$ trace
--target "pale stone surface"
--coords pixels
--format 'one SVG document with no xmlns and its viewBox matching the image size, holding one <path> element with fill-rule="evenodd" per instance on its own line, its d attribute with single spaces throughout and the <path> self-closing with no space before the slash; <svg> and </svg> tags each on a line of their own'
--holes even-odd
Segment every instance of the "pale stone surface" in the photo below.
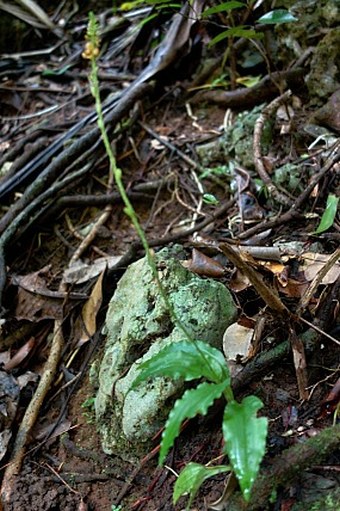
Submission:
<svg viewBox="0 0 340 511">
<path fill-rule="evenodd" d="M 148 441 L 164 424 L 175 397 L 183 391 L 183 382 L 160 378 L 153 379 L 141 385 L 133 391 L 129 392 L 130 386 L 136 375 L 137 364 L 154 354 L 166 345 L 184 339 L 184 334 L 174 322 L 164 304 L 144 257 L 130 266 L 119 282 L 109 306 L 106 321 L 107 338 L 105 351 L 99 372 L 99 387 L 96 398 L 96 417 L 104 451 L 132 460 L 143 453 L 149 446 Z M 194 338 L 203 340 L 218 348 L 222 348 L 222 337 L 225 328 L 235 320 L 236 309 L 229 291 L 223 284 L 210 279 L 203 279 L 185 269 L 178 260 L 185 257 L 181 247 L 177 246 L 170 249 L 164 249 L 157 254 L 156 258 L 160 279 L 177 316 Z"/>
</svg>

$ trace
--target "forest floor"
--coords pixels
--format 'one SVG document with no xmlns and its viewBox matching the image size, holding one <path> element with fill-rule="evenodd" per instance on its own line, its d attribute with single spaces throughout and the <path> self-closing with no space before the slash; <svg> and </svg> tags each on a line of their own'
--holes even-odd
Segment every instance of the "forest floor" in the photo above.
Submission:
<svg viewBox="0 0 340 511">
<path fill-rule="evenodd" d="M 333 424 L 339 397 L 339 261 L 330 264 L 328 278 L 317 283 L 317 276 L 339 247 L 340 222 L 335 213 L 328 228 L 315 234 L 330 195 L 339 195 L 339 145 L 333 153 L 324 140 L 303 130 L 314 111 L 306 88 L 298 84 L 290 99 L 265 110 L 273 98 L 264 98 L 245 109 L 241 103 L 232 110 L 207 99 L 190 101 L 191 77 L 180 78 L 181 69 L 168 70 L 148 96 L 135 102 L 126 122 L 120 123 L 113 141 L 126 188 L 146 234 L 155 250 L 170 243 L 182 243 L 190 260 L 193 250 L 220 262 L 218 245 L 226 241 L 253 247 L 283 247 L 278 260 L 245 256 L 246 263 L 262 276 L 269 287 L 275 288 L 286 308 L 319 327 L 318 336 L 310 343 L 256 374 L 236 393 L 237 400 L 254 393 L 265 405 L 260 414 L 269 418 L 268 448 L 260 470 L 270 470 L 282 452 L 313 437 Z M 29 216 L 6 246 L 6 285 L 3 296 L 3 321 L 0 348 L 2 381 L 4 402 L 8 408 L 2 419 L 2 469 L 10 465 L 17 431 L 48 359 L 55 321 L 62 325 L 64 344 L 59 364 L 26 446 L 19 473 L 11 481 L 11 498 L 4 506 L 5 511 L 33 510 L 94 511 L 143 510 L 147 511 L 184 509 L 185 500 L 174 506 L 171 499 L 176 475 L 190 461 L 205 464 L 222 456 L 221 407 L 217 404 L 206 416 L 191 420 L 178 439 L 163 468 L 157 465 L 159 437 L 154 443 L 155 450 L 135 465 L 103 452 L 95 421 L 94 402 L 95 390 L 89 376 L 91 363 L 101 358 L 106 340 L 101 333 L 108 303 L 127 264 L 144 255 L 134 229 L 111 182 L 107 158 L 95 148 L 88 153 L 91 171 L 39 205 L 39 215 Z M 65 41 L 49 54 L 20 59 L 1 73 L 2 134 L 0 139 L 1 169 L 8 159 L 21 168 L 94 109 L 88 83 L 88 61 L 81 59 L 85 17 L 77 21 L 82 37 L 72 45 Z M 309 328 L 306 323 L 284 320 L 259 297 L 255 287 L 228 261 L 221 275 L 214 277 L 232 290 L 241 323 L 255 329 L 261 318 L 262 332 L 237 366 L 246 367 L 255 357 L 290 339 L 292 330 L 299 336 Z M 221 138 L 228 124 L 235 122 L 238 114 L 260 105 L 261 114 L 271 121 L 271 139 L 265 155 L 259 155 L 271 183 L 279 166 L 293 165 L 279 184 L 274 184 L 274 191 L 260 183 L 256 165 L 247 170 L 226 148 L 202 163 L 195 148 Z M 339 485 L 339 453 L 335 451 L 311 460 L 311 465 L 282 484 L 267 506 L 276 511 L 311 509 L 310 502 L 321 501 Z M 79 317 L 99 274 L 93 278 L 88 274 L 97 259 L 127 257 L 102 274 L 100 304 L 90 312 L 96 320 L 95 331 L 79 340 Z M 79 244 L 105 210 L 108 214 L 80 259 L 87 263 L 82 284 L 71 283 L 65 293 L 60 287 L 61 278 Z M 103 95 L 130 82 L 132 72 L 111 72 L 122 67 L 126 54 L 110 57 L 108 47 L 98 65 Z M 192 509 L 227 509 L 227 504 L 211 504 L 222 496 L 226 478 L 222 474 L 204 483 Z M 2 222 L 26 189 L 21 185 L 1 201 Z M 203 267 L 191 269 L 208 277 L 214 270 L 204 258 Z M 247 145 L 256 148 L 253 132 L 241 131 Z M 234 158 L 242 171 L 223 168 Z M 316 285 L 306 304 L 302 302 L 312 285 Z M 203 225 L 195 234 L 189 230 L 196 224 Z M 12 396 L 12 384 L 21 389 Z M 298 203 L 309 185 L 311 191 Z M 93 197 L 104 198 L 99 206 Z"/>
</svg>

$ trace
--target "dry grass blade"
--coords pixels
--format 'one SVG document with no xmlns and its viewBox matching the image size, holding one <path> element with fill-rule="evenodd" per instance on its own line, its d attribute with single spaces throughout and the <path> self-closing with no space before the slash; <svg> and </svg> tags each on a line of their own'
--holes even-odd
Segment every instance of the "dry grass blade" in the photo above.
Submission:
<svg viewBox="0 0 340 511">
<path fill-rule="evenodd" d="M 22 7 L 28 11 L 43 24 L 46 28 L 52 29 L 56 28 L 54 24 L 46 13 L 37 3 L 32 0 L 16 0 L 16 2 L 20 4 Z"/>
</svg>

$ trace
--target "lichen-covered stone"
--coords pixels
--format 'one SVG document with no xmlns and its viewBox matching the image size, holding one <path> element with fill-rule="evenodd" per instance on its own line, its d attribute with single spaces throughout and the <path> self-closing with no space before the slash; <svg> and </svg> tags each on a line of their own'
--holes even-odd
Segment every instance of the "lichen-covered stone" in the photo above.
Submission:
<svg viewBox="0 0 340 511">
<path fill-rule="evenodd" d="M 106 321 L 107 341 L 99 372 L 99 387 L 96 398 L 96 417 L 104 451 L 113 454 L 117 454 L 126 459 L 133 460 L 149 447 L 151 437 L 163 426 L 174 399 L 183 389 L 183 382 L 160 378 L 156 378 L 140 385 L 135 390 L 128 392 L 137 372 L 137 367 L 139 363 L 155 354 L 166 345 L 185 338 L 183 332 L 175 322 L 166 307 L 152 276 L 150 268 L 145 258 L 131 264 L 119 282 L 109 306 Z M 228 289 L 222 284 L 213 280 L 200 278 L 183 267 L 178 259 L 186 257 L 180 246 L 176 246 L 170 249 L 164 249 L 155 256 L 160 280 L 177 317 L 193 338 L 203 340 L 221 349 L 223 333 L 226 327 L 234 321 L 236 314 L 236 309 Z"/>
<path fill-rule="evenodd" d="M 310 95 L 315 97 L 322 98 L 327 97 L 336 91 L 340 86 L 340 27 L 330 29 L 330 30 L 316 47 L 311 63 L 311 70 L 306 79 L 307 86 L 309 90 Z"/>
<path fill-rule="evenodd" d="M 226 129 L 224 134 L 212 142 L 196 146 L 196 151 L 202 165 L 206 167 L 211 167 L 217 164 L 228 164 L 232 161 L 248 169 L 254 168 L 253 149 L 253 134 L 255 123 L 259 116 L 263 112 L 264 105 L 260 105 L 249 111 L 245 111 L 238 114 L 231 126 Z M 266 121 L 261 142 L 263 151 L 267 153 L 271 140 L 271 127 L 270 122 Z"/>
</svg>

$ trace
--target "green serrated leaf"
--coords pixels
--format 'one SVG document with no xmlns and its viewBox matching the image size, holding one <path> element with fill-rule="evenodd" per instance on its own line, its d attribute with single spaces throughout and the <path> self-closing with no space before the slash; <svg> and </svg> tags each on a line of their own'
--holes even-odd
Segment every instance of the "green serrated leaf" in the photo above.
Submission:
<svg viewBox="0 0 340 511">
<path fill-rule="evenodd" d="M 191 507 L 191 504 L 199 488 L 205 480 L 221 473 L 229 472 L 232 468 L 229 466 L 221 465 L 214 467 L 208 467 L 196 463 L 190 462 L 182 471 L 176 481 L 173 494 L 173 503 L 175 504 L 182 495 L 189 493 L 190 495 L 188 505 L 187 507 Z"/>
<path fill-rule="evenodd" d="M 225 2 L 216 6 L 207 9 L 203 12 L 202 16 L 204 17 L 217 13 L 222 12 L 226 12 L 239 8 L 245 7 L 245 4 L 235 0 L 236 1 L 233 1 Z"/>
<path fill-rule="evenodd" d="M 188 381 L 203 377 L 213 382 L 230 381 L 229 371 L 222 353 L 217 349 L 202 341 L 179 341 L 167 346 L 154 356 L 139 365 L 140 373 L 134 381 L 131 388 L 134 388 L 142 382 L 151 377 L 164 376 L 170 377 L 176 379 L 181 377 Z"/>
<path fill-rule="evenodd" d="M 196 388 L 185 391 L 182 397 L 176 401 L 170 413 L 163 432 L 159 458 L 159 464 L 162 464 L 169 450 L 173 445 L 175 439 L 179 434 L 182 422 L 186 419 L 192 418 L 199 414 L 204 415 L 206 414 L 208 409 L 216 399 L 220 397 L 225 389 L 231 384 L 229 378 L 219 384 L 203 382 Z"/>
<path fill-rule="evenodd" d="M 264 15 L 258 19 L 258 23 L 261 24 L 279 24 L 298 21 L 298 19 L 291 14 L 288 10 L 284 9 L 278 9 L 269 12 Z"/>
<path fill-rule="evenodd" d="M 337 211 L 339 201 L 339 197 L 338 197 L 333 194 L 329 194 L 327 199 L 326 208 L 323 214 L 319 225 L 315 232 L 317 234 L 324 232 L 330 228 L 333 225 Z"/>
<path fill-rule="evenodd" d="M 256 417 L 257 412 L 263 405 L 260 399 L 255 396 L 248 396 L 240 403 L 233 401 L 228 403 L 225 409 L 223 421 L 223 432 L 225 443 L 225 450 L 228 455 L 234 471 L 239 482 L 244 499 L 249 502 L 251 489 L 258 473 L 260 464 L 265 452 L 265 448 L 267 432 L 268 422 L 264 416 L 260 418 Z"/>
</svg>

